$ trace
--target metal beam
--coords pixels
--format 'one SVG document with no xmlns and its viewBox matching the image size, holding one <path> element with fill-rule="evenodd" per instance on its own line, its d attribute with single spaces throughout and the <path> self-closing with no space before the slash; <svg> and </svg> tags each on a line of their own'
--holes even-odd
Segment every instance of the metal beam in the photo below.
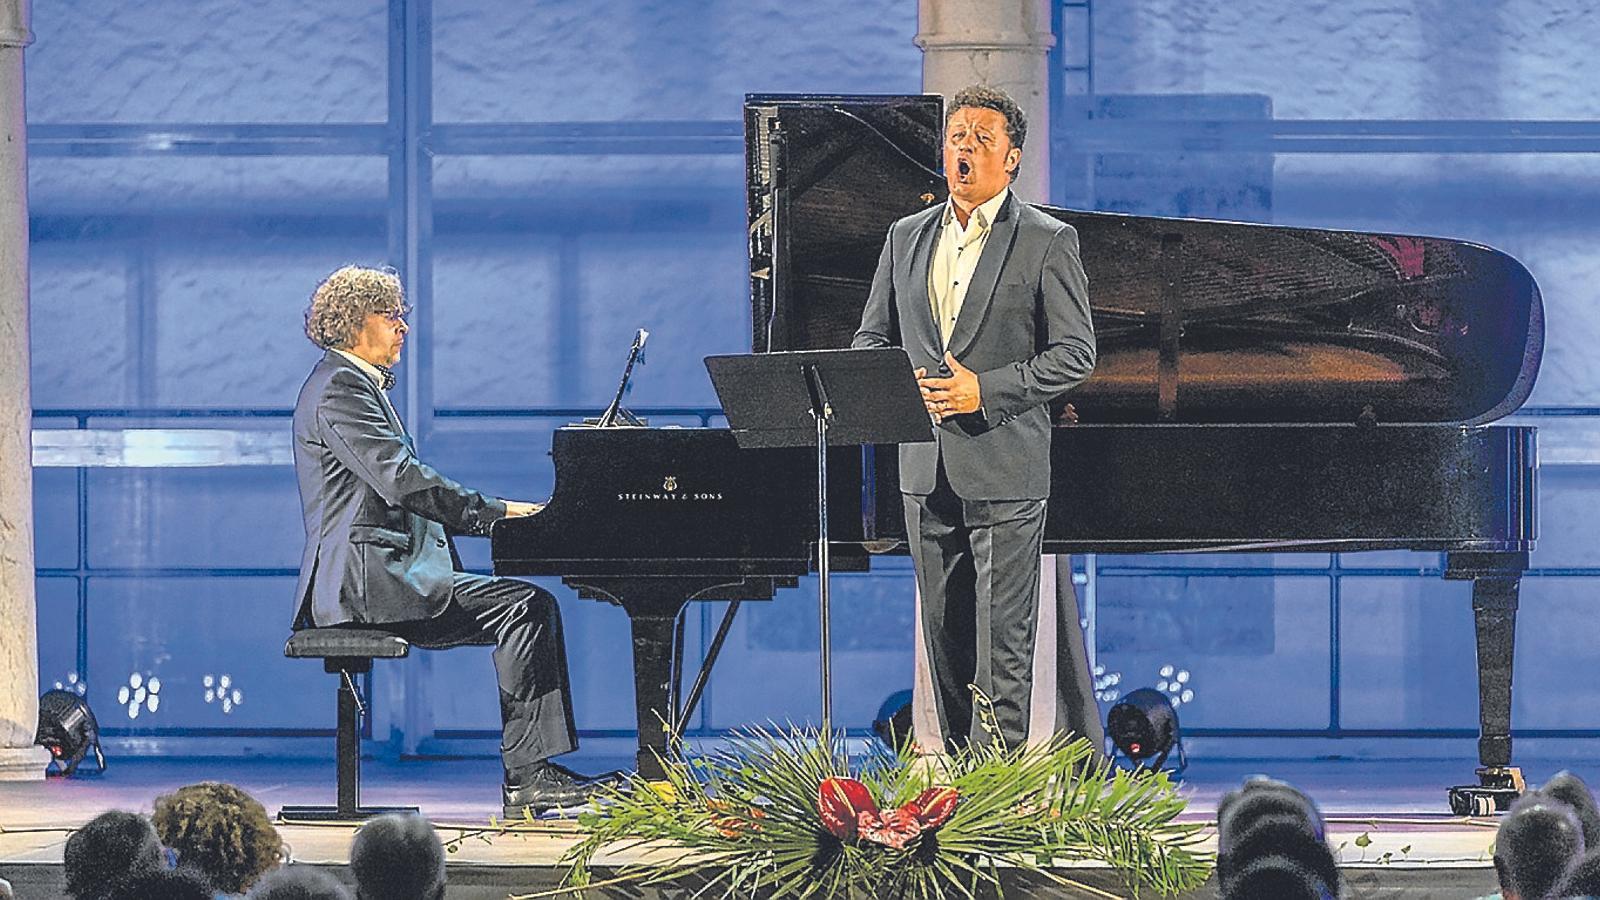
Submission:
<svg viewBox="0 0 1600 900">
<path fill-rule="evenodd" d="M 1384 154 L 1403 153 L 1448 154 L 1561 153 L 1600 153 L 1600 121 L 1430 120 L 1294 120 L 1057 119 L 1052 149 L 1056 153 L 1124 153 L 1128 154 L 1216 152 L 1293 154 L 1300 153 Z"/>
<path fill-rule="evenodd" d="M 63 123 L 32 125 L 28 141 L 30 155 L 48 157 L 209 156 L 314 156 L 381 155 L 387 152 L 389 138 L 384 124 L 326 124 L 306 123 L 260 124 Z"/>
</svg>

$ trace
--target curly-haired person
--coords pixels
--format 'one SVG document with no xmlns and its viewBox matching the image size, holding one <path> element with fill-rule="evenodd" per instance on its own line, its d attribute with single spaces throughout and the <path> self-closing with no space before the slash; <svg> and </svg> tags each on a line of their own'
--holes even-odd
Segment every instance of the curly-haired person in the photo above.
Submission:
<svg viewBox="0 0 1600 900">
<path fill-rule="evenodd" d="M 264 807 L 246 792 L 230 784 L 206 782 L 187 786 L 157 798 L 151 820 L 164 845 L 176 851 L 180 867 L 195 870 L 207 878 L 215 890 L 228 894 L 242 894 L 280 860 L 283 844 Z"/>
<path fill-rule="evenodd" d="M 391 270 L 346 266 L 331 273 L 314 291 L 305 318 L 305 335 L 324 352 L 300 391 L 293 417 L 293 449 L 306 537 L 297 589 L 294 628 L 357 624 L 381 626 L 420 647 L 439 649 L 492 639 L 503 729 L 503 812 L 509 818 L 585 802 L 595 788 L 591 781 L 549 760 L 577 748 L 561 618 L 554 596 L 531 583 L 456 571 L 452 534 L 487 536 L 497 519 L 536 514 L 538 504 L 496 499 L 455 482 L 420 460 L 388 393 L 409 330 L 402 284 Z"/>
</svg>

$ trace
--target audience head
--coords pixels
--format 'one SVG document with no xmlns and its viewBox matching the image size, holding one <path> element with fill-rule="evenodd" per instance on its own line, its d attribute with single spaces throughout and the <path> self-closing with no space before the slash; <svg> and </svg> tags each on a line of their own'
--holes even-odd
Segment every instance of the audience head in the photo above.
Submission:
<svg viewBox="0 0 1600 900">
<path fill-rule="evenodd" d="M 248 895 L 251 900 L 350 900 L 351 895 L 348 889 L 331 875 L 314 867 L 304 865 L 284 866 L 262 877 Z"/>
<path fill-rule="evenodd" d="M 206 782 L 181 788 L 156 800 L 152 821 L 162 842 L 177 851 L 180 865 L 196 869 L 206 876 L 217 891 L 233 894 L 243 893 L 264 873 L 277 864 L 283 844 L 261 804 L 237 787 L 224 783 Z"/>
<path fill-rule="evenodd" d="M 1240 788 L 1225 795 L 1219 803 L 1218 812 L 1219 849 L 1227 840 L 1230 833 L 1264 815 L 1290 815 L 1302 819 L 1320 841 L 1325 839 L 1325 825 L 1319 809 L 1305 794 L 1287 783 L 1278 780 L 1257 776 L 1246 780 Z"/>
<path fill-rule="evenodd" d="M 1292 861 L 1277 857 L 1267 857 L 1247 864 L 1229 884 L 1218 891 L 1220 900 L 1328 900 L 1337 897 L 1336 890 L 1331 889 L 1315 875 Z"/>
<path fill-rule="evenodd" d="M 1565 804 L 1574 812 L 1582 828 L 1586 851 L 1600 849 L 1600 810 L 1592 793 L 1583 779 L 1569 771 L 1563 771 L 1556 774 L 1539 789 L 1539 793 Z"/>
<path fill-rule="evenodd" d="M 1335 857 L 1325 842 L 1325 824 L 1316 806 L 1304 793 L 1284 782 L 1257 776 L 1223 797 L 1218 807 L 1218 852 L 1216 869 L 1220 895 L 1224 897 L 1299 897 L 1338 896 L 1341 881 Z"/>
<path fill-rule="evenodd" d="M 1600 849 L 1590 851 L 1571 868 L 1553 895 L 1561 898 L 1578 897 L 1600 897 Z"/>
<path fill-rule="evenodd" d="M 1324 887 L 1337 888 L 1341 882 L 1334 853 L 1301 816 L 1277 814 L 1260 816 L 1246 826 L 1234 828 L 1224 852 L 1220 844 L 1216 865 L 1216 875 L 1220 889 L 1227 890 L 1242 871 L 1258 861 L 1274 859 L 1293 864 L 1319 880 Z"/>
<path fill-rule="evenodd" d="M 1500 825 L 1495 843 L 1494 863 L 1505 900 L 1542 900 L 1549 897 L 1565 876 L 1569 868 L 1583 853 L 1583 837 L 1580 823 L 1570 808 L 1539 793 L 1531 791 L 1515 803 Z"/>
<path fill-rule="evenodd" d="M 69 836 L 64 849 L 64 865 L 67 893 L 77 900 L 102 900 L 118 882 L 131 874 L 164 867 L 164 853 L 155 829 L 146 817 L 131 812 L 109 811 L 98 816 Z"/>
<path fill-rule="evenodd" d="M 432 825 L 420 816 L 391 814 L 374 818 L 361 827 L 352 843 L 350 865 L 356 879 L 358 900 L 438 900 L 444 896 L 446 878 L 444 849 Z"/>
<path fill-rule="evenodd" d="M 213 900 L 215 892 L 202 873 L 185 868 L 173 870 L 161 869 L 148 870 L 125 879 L 107 896 L 107 900 Z"/>
</svg>

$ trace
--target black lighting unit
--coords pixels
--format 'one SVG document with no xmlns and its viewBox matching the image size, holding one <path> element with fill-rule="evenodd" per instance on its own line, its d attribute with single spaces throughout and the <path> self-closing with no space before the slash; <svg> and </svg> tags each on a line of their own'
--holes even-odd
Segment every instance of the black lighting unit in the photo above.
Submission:
<svg viewBox="0 0 1600 900">
<path fill-rule="evenodd" d="M 1182 773 L 1187 764 L 1176 710 L 1163 692 L 1150 688 L 1142 688 L 1131 692 L 1111 708 L 1108 714 L 1106 731 L 1108 740 L 1116 750 L 1139 770 L 1160 770 L 1175 747 L 1178 751 L 1179 761 L 1174 773 Z"/>
<path fill-rule="evenodd" d="M 58 689 L 48 691 L 41 696 L 39 704 L 39 718 L 35 744 L 45 746 L 52 758 L 45 774 L 52 776 L 72 776 L 85 757 L 92 752 L 100 773 L 106 769 L 106 762 L 101 749 L 97 721 L 84 698 L 71 691 Z"/>
<path fill-rule="evenodd" d="M 913 738 L 912 690 L 902 690 L 892 694 L 884 700 L 872 725 L 873 732 L 890 751 L 898 752 L 904 744 Z"/>
</svg>

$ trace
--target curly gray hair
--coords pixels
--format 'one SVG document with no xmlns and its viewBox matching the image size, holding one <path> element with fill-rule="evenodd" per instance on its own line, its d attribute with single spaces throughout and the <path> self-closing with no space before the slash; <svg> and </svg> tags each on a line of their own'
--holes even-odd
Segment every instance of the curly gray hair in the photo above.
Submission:
<svg viewBox="0 0 1600 900">
<path fill-rule="evenodd" d="M 339 349 L 352 347 L 368 313 L 399 317 L 408 314 L 403 287 L 396 271 L 389 267 L 377 268 L 348 265 L 331 272 L 314 290 L 304 316 L 304 329 L 307 336 L 315 345 L 324 349 Z"/>
</svg>

